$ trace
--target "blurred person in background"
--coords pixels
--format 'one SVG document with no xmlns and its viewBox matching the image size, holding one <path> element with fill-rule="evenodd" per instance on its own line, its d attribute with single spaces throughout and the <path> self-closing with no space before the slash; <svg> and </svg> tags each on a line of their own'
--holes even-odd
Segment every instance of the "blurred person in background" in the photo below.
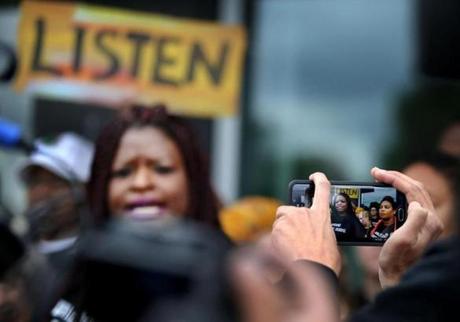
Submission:
<svg viewBox="0 0 460 322">
<path fill-rule="evenodd" d="M 376 202 L 371 202 L 369 206 L 369 210 L 370 220 L 373 226 L 375 226 L 379 220 L 378 212 L 379 212 L 380 205 Z"/>
<path fill-rule="evenodd" d="M 43 303 L 35 307 L 31 314 L 38 314 L 42 316 L 48 312 L 38 312 L 49 306 L 48 301 L 53 302 L 54 292 L 62 289 L 75 261 L 77 241 L 86 219 L 86 202 L 84 186 L 89 177 L 90 167 L 94 150 L 93 144 L 75 133 L 66 132 L 53 137 L 38 139 L 31 154 L 21 167 L 19 174 L 21 179 L 25 186 L 28 205 L 25 216 L 29 224 L 27 239 L 33 250 L 44 255 L 48 264 L 47 274 L 48 288 L 47 293 L 43 292 Z M 62 294 L 61 306 L 66 306 L 75 301 L 77 287 L 73 285 Z M 63 318 L 58 314 L 52 313 L 54 318 Z"/>
<path fill-rule="evenodd" d="M 459 159 L 440 152 L 434 154 L 423 159 L 418 160 L 408 165 L 403 171 L 408 176 L 422 183 L 433 201 L 434 206 L 438 214 L 444 225 L 444 230 L 440 238 L 450 237 L 456 230 L 454 202 L 454 187 L 458 169 Z"/>
<path fill-rule="evenodd" d="M 20 177 L 26 188 L 28 206 L 25 214 L 29 224 L 29 237 L 32 244 L 41 253 L 46 254 L 50 262 L 58 271 L 64 270 L 72 256 L 73 248 L 81 227 L 81 208 L 84 202 L 84 185 L 89 177 L 90 166 L 93 155 L 93 144 L 74 133 L 67 132 L 51 138 L 44 138 L 37 140 L 34 150 L 20 169 Z"/>
<path fill-rule="evenodd" d="M 444 231 L 441 237 L 446 237 L 451 235 L 455 229 L 455 224 L 453 204 L 454 200 L 454 181 L 457 176 L 458 168 L 460 161 L 460 123 L 457 113 L 450 119 L 443 120 L 446 126 L 439 129 L 438 140 L 432 152 L 412 159 L 404 168 L 403 172 L 409 176 L 422 183 L 427 190 L 433 200 L 437 212 L 444 224 Z"/>
<path fill-rule="evenodd" d="M 360 222 L 364 228 L 365 230 L 365 238 L 368 238 L 373 227 L 370 220 L 370 216 L 369 211 L 365 208 L 361 208 L 361 210 L 357 213 L 357 217 Z"/>
</svg>

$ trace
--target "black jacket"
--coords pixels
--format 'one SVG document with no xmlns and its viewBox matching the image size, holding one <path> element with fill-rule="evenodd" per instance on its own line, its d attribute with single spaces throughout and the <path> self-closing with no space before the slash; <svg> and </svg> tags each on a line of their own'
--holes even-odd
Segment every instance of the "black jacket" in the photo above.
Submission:
<svg viewBox="0 0 460 322">
<path fill-rule="evenodd" d="M 400 283 L 396 286 L 382 291 L 376 298 L 374 302 L 368 305 L 351 316 L 350 322 L 390 322 L 408 322 L 412 321 L 423 322 L 439 322 L 460 321 L 459 307 L 460 301 L 460 238 L 456 237 L 435 244 L 423 257 L 419 262 L 404 275 Z"/>
</svg>

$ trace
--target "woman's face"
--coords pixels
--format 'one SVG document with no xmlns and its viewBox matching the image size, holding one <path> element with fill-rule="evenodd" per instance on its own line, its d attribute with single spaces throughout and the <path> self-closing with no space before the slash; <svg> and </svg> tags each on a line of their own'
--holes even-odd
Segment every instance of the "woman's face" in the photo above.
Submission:
<svg viewBox="0 0 460 322">
<path fill-rule="evenodd" d="M 112 166 L 112 176 L 109 184 L 108 195 L 109 208 L 113 216 L 127 216 L 135 219 L 146 220 L 154 219 L 170 214 L 180 216 L 185 215 L 188 207 L 188 186 L 184 162 L 178 148 L 175 143 L 160 130 L 153 127 L 142 127 L 140 128 L 132 128 L 126 131 L 121 140 L 120 145 Z"/>
<path fill-rule="evenodd" d="M 380 218 L 384 219 L 391 219 L 394 215 L 395 213 L 395 209 L 393 209 L 392 204 L 388 201 L 383 201 L 380 205 L 379 214 Z"/>
<path fill-rule="evenodd" d="M 358 218 L 362 225 L 367 228 L 368 227 L 370 226 L 369 213 L 366 211 L 362 211 L 358 214 Z"/>
<path fill-rule="evenodd" d="M 376 207 L 372 207 L 370 210 L 370 217 L 373 218 L 377 218 L 378 216 L 378 209 Z"/>
<path fill-rule="evenodd" d="M 335 201 L 335 207 L 338 213 L 339 212 L 346 212 L 347 208 L 347 202 L 345 197 L 341 195 L 337 195 Z"/>
</svg>

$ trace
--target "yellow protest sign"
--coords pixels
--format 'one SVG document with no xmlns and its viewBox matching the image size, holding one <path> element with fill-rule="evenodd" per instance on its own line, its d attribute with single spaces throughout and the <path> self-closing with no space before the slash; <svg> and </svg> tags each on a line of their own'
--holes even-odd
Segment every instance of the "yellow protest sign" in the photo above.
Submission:
<svg viewBox="0 0 460 322">
<path fill-rule="evenodd" d="M 238 111 L 241 79 L 246 45 L 245 30 L 240 26 L 225 26 L 214 23 L 79 4 L 25 1 L 22 5 L 18 39 L 20 64 L 15 83 L 16 90 L 27 90 L 79 100 L 95 101 L 109 105 L 130 101 L 146 104 L 165 103 L 175 112 L 193 116 L 212 117 L 232 115 Z"/>
<path fill-rule="evenodd" d="M 334 191 L 332 192 L 337 194 L 340 193 L 344 193 L 348 195 L 351 199 L 358 199 L 359 197 L 359 188 L 343 187 L 336 187 Z"/>
</svg>

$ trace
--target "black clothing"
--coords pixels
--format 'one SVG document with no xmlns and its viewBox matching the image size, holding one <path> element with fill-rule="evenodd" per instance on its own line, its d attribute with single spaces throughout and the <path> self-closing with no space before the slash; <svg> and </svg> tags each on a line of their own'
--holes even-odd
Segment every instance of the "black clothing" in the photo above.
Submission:
<svg viewBox="0 0 460 322">
<path fill-rule="evenodd" d="M 369 239 L 371 238 L 371 234 L 372 232 L 373 228 L 371 225 L 369 228 L 365 228 L 363 225 L 364 231 L 364 237 L 365 239 Z"/>
<path fill-rule="evenodd" d="M 380 219 L 377 217 L 374 218 L 370 217 L 369 218 L 371 223 L 373 227 L 375 227 L 379 221 Z"/>
<path fill-rule="evenodd" d="M 77 249 L 75 245 L 62 250 L 45 254 L 51 266 L 55 269 L 57 274 L 61 276 L 69 271 L 71 267 L 73 267 Z"/>
<path fill-rule="evenodd" d="M 358 239 L 365 239 L 365 229 L 359 221 L 354 214 L 348 214 L 343 216 L 335 213 L 333 213 L 331 218 L 332 226 L 336 235 L 337 241 L 352 241 Z"/>
<path fill-rule="evenodd" d="M 374 228 L 371 233 L 371 235 L 372 239 L 377 240 L 387 240 L 395 230 L 396 228 L 396 219 L 393 225 L 385 226 L 383 220 L 380 220 Z"/>
<path fill-rule="evenodd" d="M 13 234 L 7 225 L 0 223 L 0 280 L 3 279 L 4 275 L 18 263 L 21 258 L 25 255 L 26 250 L 24 245 L 17 236 Z"/>
<path fill-rule="evenodd" d="M 375 301 L 357 312 L 351 317 L 350 322 L 399 322 L 416 322 L 438 322 L 460 321 L 457 310 L 460 298 L 460 237 L 450 238 L 450 239 L 438 242 L 427 252 L 419 262 L 404 275 L 401 281 L 397 286 L 384 290 L 376 297 Z"/>
<path fill-rule="evenodd" d="M 73 270 L 75 265 L 78 243 L 76 242 L 71 245 L 63 249 L 43 254 L 46 258 L 49 265 L 49 275 L 53 277 L 50 281 L 52 293 L 49 297 L 45 310 L 44 316 L 47 317 L 42 320 L 60 321 L 64 322 L 73 320 L 72 316 L 75 315 L 74 311 L 74 306 L 78 303 L 80 286 L 76 279 L 70 279 Z M 64 302 L 70 308 L 63 310 L 61 306 L 57 311 L 56 308 Z"/>
</svg>

